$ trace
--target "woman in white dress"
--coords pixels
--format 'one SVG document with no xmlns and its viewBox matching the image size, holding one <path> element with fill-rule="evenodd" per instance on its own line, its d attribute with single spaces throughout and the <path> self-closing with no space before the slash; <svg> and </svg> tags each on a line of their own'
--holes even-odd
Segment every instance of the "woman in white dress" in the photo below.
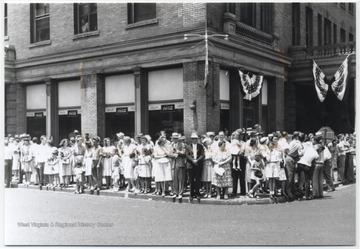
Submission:
<svg viewBox="0 0 360 249">
<path fill-rule="evenodd" d="M 69 183 L 70 183 L 70 179 L 72 175 L 72 169 L 71 165 L 72 153 L 71 149 L 69 146 L 69 140 L 67 139 L 63 139 L 60 144 L 59 153 L 59 158 L 60 170 L 63 181 L 63 187 L 68 187 Z"/>
<path fill-rule="evenodd" d="M 283 163 L 283 153 L 277 144 L 278 140 L 275 136 L 268 146 L 269 150 L 267 157 L 266 155 L 267 163 L 265 169 L 265 174 L 268 179 L 271 199 L 275 201 L 277 204 L 276 191 L 276 179 L 280 180 L 281 181 L 285 179 L 286 181 L 286 177 L 285 172 L 281 171 L 280 164 Z"/>
<path fill-rule="evenodd" d="M 32 163 L 33 157 L 30 147 L 29 138 L 28 140 L 27 138 L 23 140 L 23 144 L 21 148 L 20 160 L 22 165 L 22 168 L 25 174 L 26 182 L 25 184 L 28 185 L 30 184 L 31 170 Z"/>
<path fill-rule="evenodd" d="M 204 152 L 205 156 L 203 164 L 202 179 L 202 181 L 204 185 L 205 190 L 205 194 L 204 198 L 211 198 L 211 183 L 213 175 L 213 162 L 212 158 L 213 154 L 211 146 L 212 142 L 211 138 L 206 138 L 202 141 L 204 145 Z"/>
<path fill-rule="evenodd" d="M 152 154 L 152 149 L 148 141 L 147 137 L 143 136 L 141 138 L 141 144 L 137 146 L 137 159 L 140 182 L 140 192 L 142 192 L 146 194 L 148 192 L 147 190 L 152 186 L 148 186 L 148 178 L 151 178 L 151 173 L 150 162 Z"/>
<path fill-rule="evenodd" d="M 170 152 L 167 145 L 166 147 L 166 139 L 164 138 L 160 138 L 154 148 L 154 157 L 156 164 L 153 166 L 158 167 L 154 170 L 155 174 L 155 182 L 159 182 L 157 183 L 160 184 L 161 188 L 162 197 L 165 197 L 165 185 L 167 181 L 171 184 L 172 179 L 171 172 L 171 165 L 170 163 L 169 156 L 171 156 L 171 150 Z M 160 194 L 160 192 L 157 193 Z"/>
<path fill-rule="evenodd" d="M 105 177 L 106 183 L 106 189 L 109 189 L 110 187 L 112 172 L 112 157 L 115 153 L 115 150 L 116 148 L 110 144 L 110 140 L 109 138 L 105 138 L 104 141 L 104 147 L 102 148 L 103 168 L 103 177 Z"/>
<path fill-rule="evenodd" d="M 131 138 L 125 135 L 124 140 L 124 144 L 122 148 L 121 153 L 122 162 L 124 170 L 124 175 L 125 181 L 126 179 L 128 183 L 127 190 L 128 192 L 132 192 L 136 190 L 135 186 L 134 175 L 134 169 L 135 165 L 136 165 L 134 160 L 136 153 L 136 145 L 132 143 L 131 142 Z"/>
</svg>

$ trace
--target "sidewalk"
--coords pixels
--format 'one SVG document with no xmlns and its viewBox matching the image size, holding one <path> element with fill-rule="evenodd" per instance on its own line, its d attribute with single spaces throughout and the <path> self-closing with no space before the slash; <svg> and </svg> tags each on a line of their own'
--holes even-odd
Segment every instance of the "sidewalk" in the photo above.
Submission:
<svg viewBox="0 0 360 249">
<path fill-rule="evenodd" d="M 259 198 L 250 198 L 246 196 L 229 197 L 229 200 L 220 199 L 222 200 L 216 200 L 214 194 L 212 198 L 201 198 L 199 203 L 195 197 L 192 202 L 189 202 L 189 192 L 186 192 L 182 199 L 182 203 L 202 204 L 223 205 L 246 205 L 269 204 L 273 204 L 273 202 L 270 198 L 269 194 L 259 194 Z M 138 199 L 142 199 L 152 201 L 174 202 L 174 199 L 168 195 L 164 197 L 157 195 L 152 195 L 151 193 L 145 194 L 135 194 L 124 190 L 118 191 L 113 189 L 90 192 L 90 190 L 85 189 L 83 195 L 95 195 L 117 197 Z M 58 187 L 51 189 L 44 186 L 40 189 L 39 185 L 31 185 L 27 186 L 24 184 L 11 183 L 11 188 L 21 188 L 36 189 L 42 191 L 64 192 L 67 193 L 75 194 L 75 185 L 71 185 L 67 188 L 62 188 Z M 282 196 L 277 196 L 278 203 L 282 203 L 291 202 L 295 200 L 288 200 Z M 337 187 L 340 185 L 340 182 L 334 182 L 334 186 Z M 179 203 L 179 199 L 175 199 L 175 203 Z"/>
</svg>

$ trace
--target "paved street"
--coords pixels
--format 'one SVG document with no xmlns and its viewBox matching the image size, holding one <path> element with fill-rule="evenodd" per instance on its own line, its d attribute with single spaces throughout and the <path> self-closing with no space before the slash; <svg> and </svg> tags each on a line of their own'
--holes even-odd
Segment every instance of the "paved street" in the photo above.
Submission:
<svg viewBox="0 0 360 249">
<path fill-rule="evenodd" d="M 325 194 L 326 198 L 320 200 L 304 201 L 295 201 L 290 203 L 262 205 L 194 205 L 136 199 L 118 198 L 106 196 L 77 195 L 69 193 L 17 188 L 5 190 L 5 244 L 10 245 L 355 245 L 355 239 L 356 214 L 355 184 L 341 187 L 337 191 Z"/>
</svg>

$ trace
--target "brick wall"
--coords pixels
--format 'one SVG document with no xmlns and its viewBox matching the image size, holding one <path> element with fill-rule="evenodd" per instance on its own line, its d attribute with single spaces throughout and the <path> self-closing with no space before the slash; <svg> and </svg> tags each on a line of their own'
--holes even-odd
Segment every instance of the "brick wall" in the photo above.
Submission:
<svg viewBox="0 0 360 249">
<path fill-rule="evenodd" d="M 97 135 L 104 138 L 105 132 L 105 82 L 104 77 L 96 74 L 92 74 L 90 75 L 83 75 L 81 78 L 81 134 L 89 133 L 91 138 Z"/>
<path fill-rule="evenodd" d="M 127 5 L 123 3 L 100 3 L 97 5 L 98 9 L 98 25 L 99 35 L 74 40 L 74 28 L 73 3 L 67 3 L 65 4 L 50 4 L 50 35 L 51 45 L 35 47 L 29 47 L 30 43 L 30 4 L 8 4 L 8 16 L 9 44 L 14 45 L 17 53 L 17 59 L 20 60 L 46 54 L 59 53 L 65 51 L 78 50 L 84 48 L 93 47 L 110 44 L 164 34 L 170 33 L 199 26 L 204 23 L 205 3 L 190 3 L 186 4 L 180 3 L 167 3 L 157 4 L 157 15 L 158 23 L 127 29 Z"/>
</svg>

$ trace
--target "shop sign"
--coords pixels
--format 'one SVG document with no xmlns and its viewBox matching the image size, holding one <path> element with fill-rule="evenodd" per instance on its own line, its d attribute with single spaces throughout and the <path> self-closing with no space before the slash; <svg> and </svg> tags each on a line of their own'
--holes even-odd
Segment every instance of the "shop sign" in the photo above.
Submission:
<svg viewBox="0 0 360 249">
<path fill-rule="evenodd" d="M 77 116 L 78 115 L 78 111 L 76 110 L 68 110 L 68 116 Z"/>
<path fill-rule="evenodd" d="M 175 105 L 173 104 L 169 104 L 171 105 L 161 105 L 161 111 L 164 112 L 174 112 L 175 110 Z"/>
<path fill-rule="evenodd" d="M 115 111 L 116 115 L 127 115 L 128 113 L 128 107 L 118 107 L 120 108 L 116 108 L 116 113 Z"/>
<path fill-rule="evenodd" d="M 43 113 L 44 112 L 35 112 L 34 117 L 37 118 L 42 118 L 44 116 Z"/>
</svg>

